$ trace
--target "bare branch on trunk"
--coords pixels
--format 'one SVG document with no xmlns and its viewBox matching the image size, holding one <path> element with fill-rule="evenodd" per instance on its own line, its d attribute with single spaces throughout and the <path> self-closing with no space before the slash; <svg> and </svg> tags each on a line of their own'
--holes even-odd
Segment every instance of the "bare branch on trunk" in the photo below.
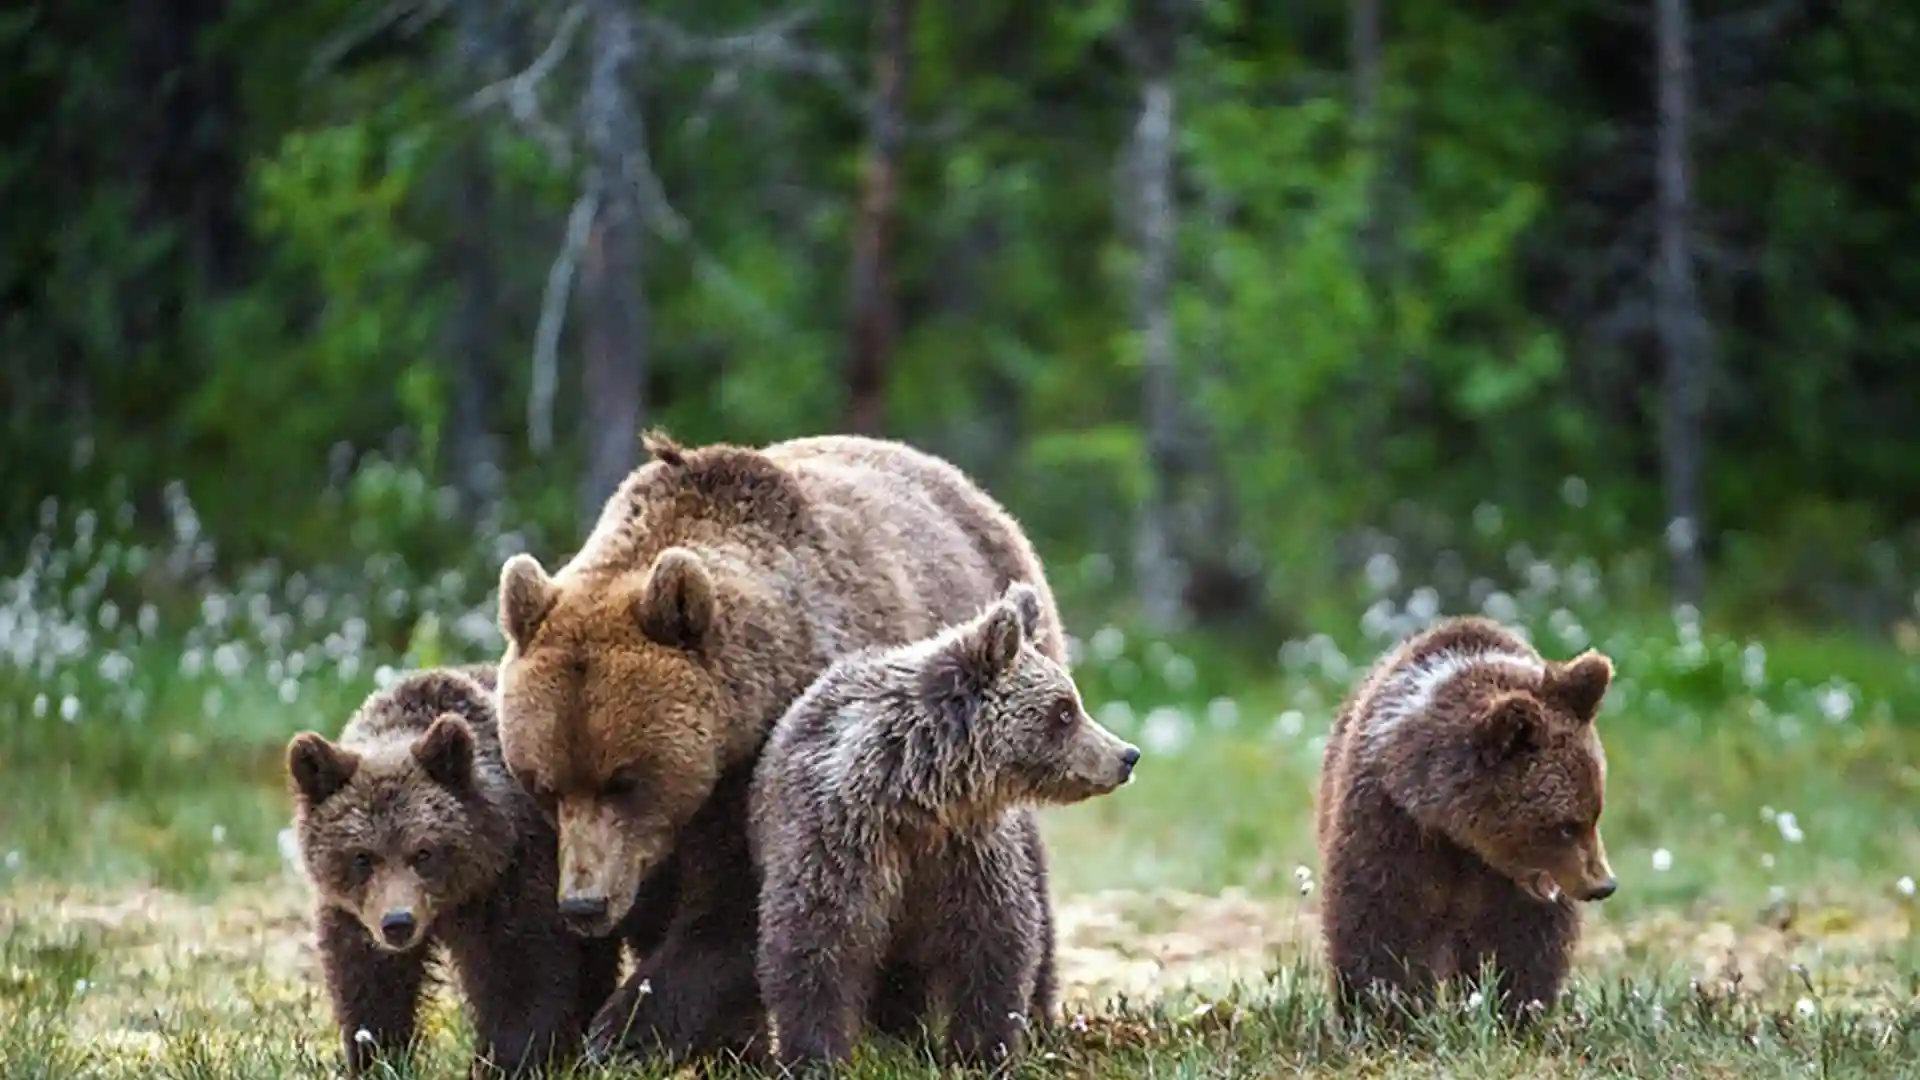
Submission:
<svg viewBox="0 0 1920 1080">
<path fill-rule="evenodd" d="M 528 401 L 529 447 L 537 454 L 545 454 L 552 446 L 552 414 L 558 379 L 558 347 L 579 265 L 599 210 L 599 192 L 590 188 L 577 198 L 570 212 L 561 248 L 550 267 L 544 291 L 535 335 Z"/>
</svg>

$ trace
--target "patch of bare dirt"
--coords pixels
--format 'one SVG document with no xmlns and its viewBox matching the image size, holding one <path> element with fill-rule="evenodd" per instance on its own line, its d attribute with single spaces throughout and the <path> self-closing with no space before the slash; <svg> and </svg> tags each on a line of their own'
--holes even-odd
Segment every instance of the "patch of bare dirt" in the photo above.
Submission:
<svg viewBox="0 0 1920 1080">
<path fill-rule="evenodd" d="M 0 895 L 0 939 L 86 944 L 97 966 L 77 1004 L 75 1023 L 120 1038 L 167 1023 L 168 1014 L 216 1015 L 235 1020 L 292 1007 L 323 1013 L 304 882 L 289 877 L 230 891 L 213 904 L 155 889 L 98 892 L 51 885 L 25 886 Z M 1062 995 L 1069 1008 L 1091 1009 L 1120 997 L 1139 1004 L 1185 989 L 1216 995 L 1236 985 L 1258 987 L 1272 970 L 1319 957 L 1317 905 L 1309 899 L 1256 897 L 1231 888 L 1217 896 L 1173 891 L 1110 891 L 1061 897 L 1056 908 Z M 1908 917 L 1899 910 L 1865 914 L 1837 908 L 1790 920 L 1744 920 L 1664 911 L 1623 922 L 1592 918 L 1582 944 L 1581 970 L 1596 977 L 1674 969 L 1708 983 L 1738 981 L 1745 990 L 1882 1000 L 1908 992 L 1898 973 L 1917 951 Z M 15 969 L 8 978 L 30 981 L 36 973 Z"/>
</svg>

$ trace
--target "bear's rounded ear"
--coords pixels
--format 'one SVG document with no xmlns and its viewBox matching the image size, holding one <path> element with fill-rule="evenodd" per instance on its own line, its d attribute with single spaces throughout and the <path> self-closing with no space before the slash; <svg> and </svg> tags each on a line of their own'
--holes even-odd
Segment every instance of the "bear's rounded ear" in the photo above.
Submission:
<svg viewBox="0 0 1920 1080">
<path fill-rule="evenodd" d="M 516 647 L 524 649 L 551 610 L 557 598 L 557 588 L 536 558 L 526 553 L 517 553 L 503 563 L 499 588 L 499 623 L 503 632 Z"/>
<path fill-rule="evenodd" d="M 413 757 L 425 773 L 440 786 L 462 791 L 471 784 L 473 776 L 474 746 L 472 731 L 467 721 L 457 713 L 447 712 L 437 717 L 412 748 Z"/>
<path fill-rule="evenodd" d="M 692 649 L 700 645 L 711 627 L 715 615 L 716 601 L 714 582 L 697 554 L 683 547 L 669 547 L 654 559 L 647 583 L 636 608 L 636 617 L 643 634 L 655 643 L 670 647 Z"/>
<path fill-rule="evenodd" d="M 1019 650 L 1026 636 L 1023 617 L 1015 604 L 1003 599 L 988 610 L 977 625 L 969 643 L 972 665 L 976 678 L 983 684 L 991 681 L 1010 669 L 1017 659 Z"/>
<path fill-rule="evenodd" d="M 1503 762 L 1530 752 L 1538 747 L 1545 720 L 1539 701 L 1524 692 L 1506 692 L 1495 696 L 1484 709 L 1475 725 L 1474 741 L 1485 759 L 1493 763 Z"/>
<path fill-rule="evenodd" d="M 1601 703 L 1610 686 L 1614 671 L 1610 658 L 1596 651 L 1588 650 L 1564 664 L 1549 670 L 1548 684 L 1555 699 L 1577 718 L 1589 722 L 1597 715 Z"/>
<path fill-rule="evenodd" d="M 296 735 L 290 740 L 287 750 L 287 769 L 295 794 L 312 805 L 319 805 L 346 786 L 357 768 L 359 760 L 355 754 L 337 746 L 316 732 L 306 731 Z"/>
<path fill-rule="evenodd" d="M 1042 613 L 1039 591 L 1027 582 L 1015 581 L 1008 585 L 1000 602 L 1011 607 L 1018 616 L 1022 632 L 1029 639 L 1037 637 Z"/>
</svg>

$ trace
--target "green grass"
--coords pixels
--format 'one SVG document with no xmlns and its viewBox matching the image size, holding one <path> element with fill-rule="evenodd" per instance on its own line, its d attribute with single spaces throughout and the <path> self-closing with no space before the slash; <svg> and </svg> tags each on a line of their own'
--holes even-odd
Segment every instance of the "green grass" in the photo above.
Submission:
<svg viewBox="0 0 1920 1080">
<path fill-rule="evenodd" d="M 1548 590 L 1520 591 L 1510 613 L 1553 655 L 1569 655 L 1588 638 L 1615 657 L 1620 674 L 1601 721 L 1612 767 L 1604 832 L 1622 890 L 1592 909 L 1570 1000 L 1539 1031 L 1516 1038 L 1461 1002 L 1403 1040 L 1345 1032 L 1330 1019 L 1318 954 L 1312 811 L 1322 735 L 1342 691 L 1394 632 L 1344 629 L 1255 661 L 1202 641 L 1156 643 L 1089 627 L 1079 673 L 1093 710 L 1147 750 L 1136 783 L 1110 797 L 1048 814 L 1068 1019 L 1015 1071 L 1032 1076 L 1628 1077 L 1920 1076 L 1920 951 L 1910 877 L 1920 876 L 1920 684 L 1913 661 L 1889 645 L 1779 631 L 1758 644 L 1709 628 L 1617 615 Z M 102 617 L 111 583 L 94 588 L 78 563 L 0 592 L 0 1062 L 2 1077 L 285 1078 L 328 1075 L 337 1054 L 307 935 L 305 889 L 279 847 L 288 816 L 280 753 L 292 731 L 336 728 L 386 663 L 487 656 L 485 597 L 448 602 L 434 633 L 415 634 L 411 658 L 384 654 L 345 628 L 376 604 L 339 598 L 320 610 L 282 581 L 260 583 L 194 617 Z M 460 1076 L 467 1031 L 454 1000 L 438 998 L 418 1076 Z M 933 1075 L 923 1060 L 874 1048 L 851 1071 L 867 1078 Z"/>
</svg>

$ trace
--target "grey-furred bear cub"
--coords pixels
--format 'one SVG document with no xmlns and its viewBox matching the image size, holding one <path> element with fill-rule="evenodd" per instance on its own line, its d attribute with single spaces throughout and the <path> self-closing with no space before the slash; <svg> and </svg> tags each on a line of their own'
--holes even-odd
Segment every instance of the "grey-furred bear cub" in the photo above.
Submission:
<svg viewBox="0 0 1920 1080">
<path fill-rule="evenodd" d="M 774 726 L 756 769 L 751 799 L 751 845 L 762 879 L 757 970 L 782 1065 L 791 1068 L 846 1060 L 870 1017 L 898 1012 L 875 997 L 913 986 L 922 1024 L 936 1008 L 947 1016 L 947 1057 L 955 1064 L 990 1063 L 1017 1053 L 1053 925 L 1033 807 L 1070 804 L 1111 792 L 1129 781 L 1141 752 L 1088 717 L 1069 672 L 1032 644 L 1042 609 L 1036 590 L 1017 581 L 985 612 L 916 643 L 850 653 L 825 670 Z"/>
</svg>

